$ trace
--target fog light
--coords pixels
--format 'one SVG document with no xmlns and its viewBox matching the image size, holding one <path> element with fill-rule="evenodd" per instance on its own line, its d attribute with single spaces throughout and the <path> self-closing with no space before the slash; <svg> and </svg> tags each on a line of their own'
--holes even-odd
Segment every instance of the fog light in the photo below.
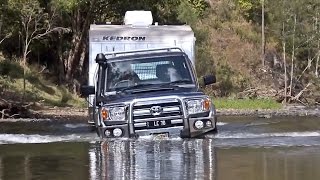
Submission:
<svg viewBox="0 0 320 180">
<path fill-rule="evenodd" d="M 212 127 L 212 123 L 209 119 L 206 123 L 206 127 L 211 128 Z"/>
<path fill-rule="evenodd" d="M 194 125 L 196 129 L 201 129 L 205 126 L 204 125 L 203 121 L 199 120 L 197 120 Z"/>
<path fill-rule="evenodd" d="M 111 136 L 111 131 L 109 130 L 105 130 L 105 134 L 107 137 Z"/>
<path fill-rule="evenodd" d="M 121 129 L 119 128 L 115 128 L 113 131 L 113 135 L 116 137 L 120 137 L 122 134 L 123 133 Z"/>
</svg>

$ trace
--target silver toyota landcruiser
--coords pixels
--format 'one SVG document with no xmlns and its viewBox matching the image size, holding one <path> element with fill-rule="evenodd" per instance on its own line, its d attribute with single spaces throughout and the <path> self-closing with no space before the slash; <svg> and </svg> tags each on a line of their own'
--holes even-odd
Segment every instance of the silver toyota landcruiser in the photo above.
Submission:
<svg viewBox="0 0 320 180">
<path fill-rule="evenodd" d="M 84 97 L 94 94 L 95 96 L 93 107 L 94 107 L 93 119 L 95 127 L 99 136 L 108 138 L 123 137 L 138 137 L 142 135 L 146 135 L 169 136 L 177 134 L 181 137 L 196 137 L 217 129 L 216 125 L 217 121 L 216 112 L 214 105 L 209 97 L 200 88 L 216 82 L 215 76 L 211 75 L 204 76 L 198 81 L 193 64 L 185 53 L 179 48 L 166 48 L 162 49 L 158 49 L 124 52 L 115 52 L 107 54 L 97 54 L 96 61 L 98 68 L 96 75 L 96 86 L 81 86 L 81 93 Z"/>
</svg>

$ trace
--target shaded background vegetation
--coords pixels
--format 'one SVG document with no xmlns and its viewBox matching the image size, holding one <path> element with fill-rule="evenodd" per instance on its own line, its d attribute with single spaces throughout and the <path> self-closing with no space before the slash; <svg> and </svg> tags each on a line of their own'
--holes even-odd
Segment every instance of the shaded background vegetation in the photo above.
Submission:
<svg viewBox="0 0 320 180">
<path fill-rule="evenodd" d="M 123 16 L 127 10 L 152 10 L 154 20 L 162 24 L 178 24 L 185 23 L 191 25 L 196 34 L 197 68 L 198 76 L 213 73 L 217 75 L 218 83 L 205 89 L 214 97 L 229 97 L 244 98 L 271 97 L 281 101 L 298 101 L 304 103 L 317 103 L 319 95 L 320 17 L 320 0 L 260 0 L 131 0 L 0 0 L 0 57 L 1 61 L 13 62 L 22 66 L 17 67 L 13 64 L 4 63 L 0 64 L 1 83 L 0 90 L 5 91 L 11 83 L 6 84 L 13 79 L 22 78 L 30 82 L 37 82 L 37 78 L 29 77 L 33 75 L 40 76 L 59 86 L 65 87 L 69 90 L 77 93 L 80 85 L 86 83 L 88 67 L 88 32 L 90 24 L 109 21 L 122 22 Z M 262 26 L 265 31 L 265 41 L 262 40 Z M 32 86 L 24 82 L 25 90 Z M 44 84 L 42 89 L 49 90 Z M 37 86 L 43 86 L 38 81 Z M 67 96 L 60 100 L 65 101 Z M 262 17 L 266 18 L 264 23 Z"/>
</svg>

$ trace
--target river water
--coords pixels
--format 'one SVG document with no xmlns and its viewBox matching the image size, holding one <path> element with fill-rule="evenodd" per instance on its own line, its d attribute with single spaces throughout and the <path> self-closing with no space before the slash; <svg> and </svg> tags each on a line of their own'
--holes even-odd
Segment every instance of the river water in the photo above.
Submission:
<svg viewBox="0 0 320 180">
<path fill-rule="evenodd" d="M 220 117 L 218 125 L 219 130 L 217 134 L 209 134 L 200 139 L 183 139 L 176 137 L 160 139 L 149 136 L 132 139 L 105 140 L 98 138 L 85 123 L 71 122 L 55 122 L 50 120 L 17 122 L 0 122 L 0 180 L 38 179 L 45 180 L 54 179 L 64 180 L 75 179 L 79 180 L 122 179 L 178 179 L 249 180 L 311 180 L 320 179 L 320 118 L 312 117 L 275 117 L 268 119 L 253 117 Z"/>
</svg>

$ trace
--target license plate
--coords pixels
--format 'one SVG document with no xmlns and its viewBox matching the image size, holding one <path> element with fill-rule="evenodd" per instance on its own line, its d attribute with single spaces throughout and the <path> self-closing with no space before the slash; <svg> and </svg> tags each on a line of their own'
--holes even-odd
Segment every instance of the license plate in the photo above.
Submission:
<svg viewBox="0 0 320 180">
<path fill-rule="evenodd" d="M 151 121 L 147 122 L 147 126 L 150 127 L 165 127 L 171 124 L 171 121 L 165 120 L 160 120 L 158 121 Z"/>
</svg>

